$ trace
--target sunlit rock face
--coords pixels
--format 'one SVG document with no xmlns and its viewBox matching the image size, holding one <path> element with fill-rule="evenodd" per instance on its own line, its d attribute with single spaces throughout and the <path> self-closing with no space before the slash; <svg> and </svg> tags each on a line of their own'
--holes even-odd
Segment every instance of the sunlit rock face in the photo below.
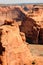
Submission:
<svg viewBox="0 0 43 65">
<path fill-rule="evenodd" d="M 25 33 L 26 34 L 26 37 L 28 41 L 32 43 L 38 43 L 39 41 L 38 41 L 39 39 L 38 40 L 39 36 L 43 37 L 42 35 L 40 35 L 41 33 L 39 33 L 39 31 L 41 32 L 40 29 L 43 28 L 43 6 L 39 6 L 37 5 L 37 6 L 36 5 L 23 5 L 23 6 L 0 6 L 0 25 L 3 25 L 4 24 L 5 25 L 5 24 L 8 24 L 9 25 L 10 23 L 5 23 L 6 21 L 9 22 L 9 21 L 13 23 L 14 21 L 19 22 L 20 21 L 20 22 L 23 22 L 23 26 L 21 25 L 22 30 L 23 29 L 23 26 L 24 26 L 24 30 L 23 33 Z M 29 10 L 27 11 L 24 10 L 25 7 Z M 35 25 L 34 24 L 33 22 L 30 22 L 30 21 L 34 21 L 35 22 Z M 24 23 L 25 20 L 27 23 L 26 24 Z M 30 19 L 31 18 L 31 20 L 28 20 L 28 17 Z M 26 32 L 24 32 L 26 28 Z M 28 29 L 28 32 L 27 32 L 27 29 Z M 27 21 L 29 21 L 28 23 Z M 32 24 L 30 25 L 30 24 Z M 25 26 L 25 25 L 27 25 Z M 38 25 L 40 25 L 38 26 Z M 29 26 L 27 27 L 27 26 Z M 28 27 L 30 27 L 28 28 Z M 35 31 L 33 32 L 33 31 Z M 32 32 L 30 33 L 30 32 Z M 33 40 L 33 39 L 35 39 Z M 33 19 L 33 20 L 32 19 Z M 25 24 L 25 25 L 24 25 Z M 37 24 L 37 25 L 36 25 Z M 36 26 L 35 26 L 36 25 Z M 38 29 L 37 29 L 38 28 Z M 43 31 L 43 30 L 42 30 Z M 22 32 L 22 31 L 21 31 Z M 37 40 L 36 39 L 37 39 Z M 35 40 L 36 40 L 36 41 Z"/>
<path fill-rule="evenodd" d="M 26 36 L 27 39 L 30 43 L 38 43 L 39 31 L 40 31 L 40 27 L 39 26 L 40 26 L 40 23 L 39 20 L 41 21 L 42 20 L 42 15 L 41 12 L 43 11 L 41 9 L 38 9 L 37 7 L 33 7 L 33 5 L 32 6 L 29 6 L 29 5 L 26 6 L 30 10 L 24 12 L 24 9 L 23 9 L 24 7 L 23 6 L 21 7 L 21 6 L 9 6 L 9 7 L 0 7 L 1 10 L 2 12 L 2 15 L 4 17 L 4 22 L 6 22 L 6 20 L 12 22 L 12 21 L 14 22 L 14 21 L 19 22 L 19 21 L 22 22 L 21 27 L 22 30 L 24 29 L 24 31 L 21 31 L 21 32 L 24 32 Z M 3 24 L 3 22 L 2 23 L 0 21 L 1 25 Z M 30 16 L 33 15 L 33 17 Z M 41 17 L 39 15 L 41 15 Z M 24 22 L 26 22 L 25 24 Z M 27 15 L 26 12 L 27 12 Z M 7 23 L 10 24 L 10 23 Z M 39 19 L 39 18 L 41 18 Z M 29 21 L 27 22 L 27 21 Z M 32 21 L 30 22 L 30 21 Z M 4 15 L 5 14 L 5 15 Z M 5 16 L 5 17 L 4 16 Z M 31 18 L 31 19 L 30 18 Z M 38 22 L 37 22 L 38 21 Z M 6 23 L 5 23 L 6 24 Z M 39 25 L 39 26 L 38 26 Z M 26 29 L 26 30 L 25 29 Z"/>
<path fill-rule="evenodd" d="M 25 43 L 22 39 L 20 35 L 20 33 L 19 28 L 17 24 L 12 25 L 14 26 L 8 25 L 4 25 L 0 26 L 0 29 L 2 33 L 1 39 L 2 47 L 6 48 L 5 49 L 5 50 L 2 55 L 4 55 L 0 58 L 2 62 L 2 65 L 22 65 L 26 64 L 26 65 L 30 64 L 31 65 L 33 59 L 28 46 L 27 47 L 27 43 L 26 45 Z M 24 59 L 25 59 L 25 60 L 24 61 Z M 1 64 L 1 63 L 0 62 L 0 64 Z"/>
<path fill-rule="evenodd" d="M 20 33 L 20 34 L 22 38 L 23 41 L 26 41 L 26 38 L 25 33 L 21 32 Z"/>
<path fill-rule="evenodd" d="M 14 6 L 7 6 L 9 7 L 5 6 L 7 7 L 0 7 L 0 65 L 30 65 L 34 64 L 34 59 L 36 59 L 35 64 L 36 62 L 36 65 L 40 63 L 40 64 L 43 65 L 43 64 L 41 64 L 43 62 L 38 62 L 40 61 L 39 57 L 37 61 L 37 58 L 33 57 L 31 54 L 29 45 L 26 45 L 28 44 L 24 41 L 28 41 L 30 43 L 37 43 L 35 44 L 41 43 L 39 44 L 43 43 L 43 23 L 42 25 L 43 21 L 43 14 L 41 8 L 40 11 L 35 12 L 34 10 L 33 16 L 34 15 L 32 18 L 30 14 L 29 15 L 30 10 L 29 12 L 27 11 L 24 12 L 22 7 L 20 6 L 21 7 L 17 6 L 16 7 Z M 21 23 L 20 30 L 19 32 L 19 27 L 17 23 L 18 22 L 20 21 Z M 28 8 L 32 9 L 33 5 L 32 8 L 30 5 L 29 8 L 27 4 L 27 8 Z M 33 11 L 31 9 L 31 15 Z M 38 14 L 39 15 L 35 15 L 34 13 Z"/>
</svg>

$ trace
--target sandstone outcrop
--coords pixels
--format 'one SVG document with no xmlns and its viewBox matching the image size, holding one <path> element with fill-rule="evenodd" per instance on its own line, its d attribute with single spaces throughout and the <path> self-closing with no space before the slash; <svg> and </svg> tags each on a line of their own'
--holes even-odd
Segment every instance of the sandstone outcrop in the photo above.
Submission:
<svg viewBox="0 0 43 65">
<path fill-rule="evenodd" d="M 43 31 L 43 29 L 42 30 L 40 26 L 43 26 L 43 25 L 40 25 L 43 24 L 43 10 L 42 7 L 40 6 L 40 8 L 38 8 L 38 10 L 36 12 L 37 6 L 35 5 L 34 7 L 33 5 L 27 5 L 26 7 L 30 10 L 26 11 L 25 12 L 23 11 L 24 6 L 21 7 L 21 6 L 13 6 L 11 7 L 9 6 L 9 7 L 4 7 L 4 8 L 2 8 L 2 10 L 0 10 L 1 12 L 3 12 L 3 15 L 4 13 L 7 12 L 7 15 L 9 15 L 10 16 L 10 18 L 7 16 L 5 20 L 0 22 L 0 25 L 5 25 L 6 24 L 6 25 L 12 25 L 12 23 L 14 23 L 15 20 L 18 23 L 18 22 L 21 22 L 20 25 L 22 26 L 20 27 L 21 32 L 25 33 L 25 36 L 26 36 L 26 41 L 28 41 L 29 43 L 40 43 L 41 42 L 43 44 L 43 32 L 40 32 Z M 5 12 L 2 11 L 5 8 Z M 24 34 L 22 35 L 22 39 Z M 27 22 L 27 23 L 24 23 L 24 22 Z M 41 38 L 42 38 L 42 41 L 41 41 Z M 33 12 L 31 12 L 33 10 Z M 28 13 L 26 14 L 26 12 Z M 28 23 L 27 21 L 29 21 Z M 35 22 L 33 23 L 33 21 Z M 11 16 L 13 16 L 11 17 Z M 30 21 L 32 21 L 30 22 Z M 21 24 L 21 23 L 23 23 Z M 24 31 L 23 30 L 24 29 Z M 39 6 L 38 6 L 39 7 Z M 1 8 L 0 8 L 1 9 Z M 30 11 L 31 10 L 31 11 Z M 1 19 L 1 18 L 0 18 Z M 3 18 L 2 18 L 3 19 Z M 30 19 L 30 20 L 29 20 Z M 42 21 L 42 22 L 41 21 Z M 41 22 L 41 23 L 40 22 Z"/>
<path fill-rule="evenodd" d="M 37 43 L 35 44 L 41 43 L 39 44 L 43 43 L 43 27 L 42 29 L 41 25 L 36 24 L 36 20 L 34 18 L 28 17 L 28 13 L 26 16 L 26 12 L 25 14 L 19 7 L 13 7 L 15 6 L 11 7 L 6 7 L 3 11 L 3 8 L 1 8 L 2 14 L 3 15 L 3 13 L 6 13 L 6 18 L 8 13 L 9 14 L 10 12 L 10 15 L 12 11 L 12 15 L 13 16 L 9 15 L 11 17 L 9 21 L 5 18 L 5 19 L 3 18 L 5 17 L 1 18 L 4 19 L 4 20 L 5 21 L 0 21 L 0 65 L 43 65 L 43 57 L 41 58 L 42 57 L 37 57 L 32 55 L 31 52 L 33 49 L 30 51 L 30 49 L 29 44 L 24 41 L 28 41 L 30 43 L 35 43 L 33 44 Z M 20 21 L 21 23 L 20 30 L 19 32 L 19 27 L 17 23 L 18 22 Z M 43 48 L 42 49 L 43 51 Z"/>
<path fill-rule="evenodd" d="M 23 41 L 26 41 L 26 38 L 25 33 L 21 32 L 20 33 L 20 34 L 22 38 Z"/>
<path fill-rule="evenodd" d="M 30 16 L 28 17 L 30 17 L 36 21 L 36 25 L 37 23 L 40 27 L 39 37 L 38 38 L 39 42 L 37 43 L 42 44 L 43 44 L 43 5 L 33 5 L 32 9 L 31 7 L 32 13 L 31 10 L 29 14 L 29 12 L 26 14 Z"/>
<path fill-rule="evenodd" d="M 26 65 L 30 64 L 31 65 L 33 59 L 28 46 L 26 46 L 28 45 L 24 43 L 20 35 L 20 31 L 19 30 L 18 25 L 11 26 L 9 25 L 2 25 L 4 26 L 0 26 L 0 31 L 2 36 L 0 37 L 1 39 L 0 43 L 1 41 L 0 45 L 1 43 L 3 48 L 4 46 L 5 50 L 2 54 L 2 56 L 1 54 L 2 58 L 0 56 L 1 61 L 0 64 L 3 65 Z M 24 61 L 24 59 L 25 59 L 25 60 Z M 1 62 L 2 62 L 2 63 L 1 64 Z"/>
<path fill-rule="evenodd" d="M 36 24 L 36 21 L 31 18 L 28 17 L 23 20 L 25 21 L 22 21 L 22 23 L 20 27 L 20 31 L 25 33 L 27 41 L 30 43 L 36 43 L 37 44 L 38 43 L 38 39 L 40 28 L 40 26 Z"/>
</svg>

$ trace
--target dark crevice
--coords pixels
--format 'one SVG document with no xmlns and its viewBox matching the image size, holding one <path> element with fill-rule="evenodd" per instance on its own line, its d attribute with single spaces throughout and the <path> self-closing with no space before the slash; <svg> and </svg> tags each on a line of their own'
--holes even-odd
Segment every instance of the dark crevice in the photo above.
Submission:
<svg viewBox="0 0 43 65">
<path fill-rule="evenodd" d="M 31 44 L 32 44 L 32 40 L 26 37 L 26 42 L 27 42 Z"/>
<path fill-rule="evenodd" d="M 0 58 L 0 64 L 2 65 L 2 60 Z"/>
<path fill-rule="evenodd" d="M 12 25 L 13 22 L 14 24 L 14 21 L 9 21 L 5 20 L 3 24 L 0 24 L 0 26 L 7 25 L 13 26 Z"/>
<path fill-rule="evenodd" d="M 5 48 L 3 47 L 1 41 L 0 44 L 0 55 L 4 54 L 2 53 L 5 52 Z"/>
<path fill-rule="evenodd" d="M 5 50 L 5 49 L 2 45 L 1 39 L 2 33 L 2 29 L 0 29 L 0 55 L 2 55 L 2 54 Z"/>
<path fill-rule="evenodd" d="M 2 25 L 12 25 L 13 22 L 10 22 L 5 20 L 5 23 Z"/>
<path fill-rule="evenodd" d="M 43 43 L 43 28 L 41 29 L 40 30 L 38 38 L 38 42 L 41 46 Z"/>
<path fill-rule="evenodd" d="M 3 52 L 5 52 L 5 49 L 2 45 L 1 39 L 2 33 L 2 29 L 0 29 L 0 57 L 2 56 L 3 58 Z M 0 64 L 2 65 L 2 59 L 0 58 Z"/>
</svg>

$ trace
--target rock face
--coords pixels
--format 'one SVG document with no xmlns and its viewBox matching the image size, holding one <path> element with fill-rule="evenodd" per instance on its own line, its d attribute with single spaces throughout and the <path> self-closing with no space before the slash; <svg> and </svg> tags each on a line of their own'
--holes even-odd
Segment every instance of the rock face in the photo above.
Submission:
<svg viewBox="0 0 43 65">
<path fill-rule="evenodd" d="M 22 11 L 21 12 L 22 7 L 20 6 L 0 6 L 0 21 L 8 20 L 12 21 L 10 20 L 15 20 L 16 18 L 16 22 L 17 21 L 21 20 L 19 18 L 23 19 L 24 17 L 24 15 Z"/>
<path fill-rule="evenodd" d="M 23 20 L 21 26 L 20 27 L 20 31 L 24 32 L 26 36 L 28 42 L 31 43 L 38 43 L 38 39 L 40 28 L 40 26 L 36 24 L 36 20 L 35 22 L 32 18 L 26 17 L 28 18 L 25 18 L 24 22 Z"/>
<path fill-rule="evenodd" d="M 42 60 L 43 60 L 42 58 L 41 61 L 40 61 L 40 58 L 37 59 L 35 56 L 33 57 L 30 51 L 29 45 L 27 46 L 27 44 L 25 44 L 25 41 L 28 41 L 29 43 L 38 43 L 39 42 L 39 43 L 43 43 L 43 28 L 40 28 L 40 26 L 36 24 L 36 21 L 34 19 L 28 17 L 19 8 L 16 8 L 12 10 L 13 14 L 16 14 L 14 16 L 11 17 L 14 17 L 13 20 L 19 21 L 19 20 L 22 21 L 22 23 L 20 27 L 20 31 L 19 31 L 19 28 L 18 25 L 14 21 L 8 21 L 6 20 L 4 22 L 2 21 L 2 23 L 0 22 L 0 65 L 32 65 L 33 64 L 33 65 L 35 64 L 35 65 L 39 65 L 40 62 L 40 65 L 43 65 L 43 61 Z M 27 37 L 25 38 L 25 36 Z M 34 59 L 36 60 L 34 61 Z M 10 12 L 10 13 L 12 13 Z M 18 16 L 16 17 L 16 16 Z M 2 10 L 3 11 L 3 10 Z M 15 10 L 15 11 L 14 11 Z M 15 16 L 15 17 L 14 16 Z M 25 33 L 25 34 L 24 34 Z M 41 61 L 42 61 L 42 62 Z M 35 63 L 36 63 L 36 64 Z"/>
<path fill-rule="evenodd" d="M 43 13 L 41 14 L 42 10 L 40 10 L 40 12 L 39 11 L 38 12 L 37 11 L 33 11 L 33 13 L 32 12 L 29 14 L 29 12 L 27 13 L 27 15 L 26 15 L 26 12 L 24 14 L 23 7 L 20 7 L 18 6 L 18 7 L 10 7 L 8 8 L 9 10 L 7 12 L 9 11 L 9 13 L 6 14 L 9 14 L 10 13 L 11 15 L 8 16 L 12 16 L 12 18 L 10 18 L 14 20 L 9 22 L 5 20 L 5 22 L 2 21 L 0 22 L 0 25 L 5 25 L 5 24 L 9 25 L 9 24 L 12 25 L 12 23 L 14 23 L 14 21 L 19 22 L 19 21 L 22 22 L 20 29 L 21 30 L 21 32 L 25 33 L 25 35 L 24 34 L 22 35 L 21 33 L 22 38 L 24 41 L 25 39 L 23 39 L 23 35 L 25 36 L 26 35 L 26 41 L 28 41 L 29 43 L 40 43 L 39 41 L 41 40 L 39 38 L 42 38 L 42 40 L 43 40 L 43 38 L 42 37 L 43 37 L 43 33 L 41 33 L 40 29 L 41 29 L 40 26 L 38 26 L 36 23 L 38 23 L 38 21 L 40 21 L 41 20 L 42 21 L 41 19 L 43 19 Z M 37 15 L 36 14 L 34 14 L 34 12 L 36 13 L 37 12 Z M 33 8 L 33 9 L 37 9 L 37 8 Z M 7 7 L 6 7 L 5 10 L 8 10 L 6 9 Z M 29 9 L 32 9 L 31 7 Z M 31 15 L 33 16 L 31 17 Z M 39 15 L 41 15 L 41 17 Z M 28 18 L 27 16 L 29 16 Z M 43 41 L 41 43 L 43 43 Z M 2 10 L 3 10 L 3 7 Z M 40 34 L 39 31 L 40 31 Z M 39 19 L 39 18 L 41 18 Z M 40 36 L 42 36 L 40 37 Z M 33 7 L 33 6 L 32 6 Z M 27 7 L 28 8 L 28 7 Z M 39 12 L 39 13 L 38 12 Z M 2 23 L 1 23 L 2 22 Z M 7 22 L 7 23 L 6 23 Z M 24 23 L 25 22 L 25 23 Z M 42 34 L 42 35 L 41 35 Z"/>
<path fill-rule="evenodd" d="M 17 8 L 15 7 L 13 11 L 15 12 L 13 14 L 15 15 L 13 19 L 14 20 L 19 21 L 23 21 L 25 19 L 25 15 L 23 11 L 22 12 L 21 8 Z"/>
<path fill-rule="evenodd" d="M 20 34 L 22 38 L 23 41 L 26 41 L 25 33 L 21 32 L 20 33 Z"/>
<path fill-rule="evenodd" d="M 10 26 L 12 25 L 4 25 L 0 26 L 0 28 L 1 31 L 0 31 L 2 34 L 2 36 L 0 36 L 1 39 L 0 42 L 2 45 L 3 48 L 4 46 L 5 50 L 6 51 L 2 52 L 2 55 L 0 55 L 1 57 L 0 56 L 1 61 L 0 64 L 3 65 L 29 65 L 27 64 L 31 65 L 32 61 L 32 59 L 33 59 L 28 46 L 24 43 L 20 35 L 20 34 L 19 30 L 18 25 Z M 24 59 L 25 59 L 25 60 L 24 61 Z M 1 64 L 1 62 L 2 62 L 2 63 Z"/>
<path fill-rule="evenodd" d="M 39 44 L 43 44 L 43 28 L 40 28 L 39 37 Z"/>
</svg>

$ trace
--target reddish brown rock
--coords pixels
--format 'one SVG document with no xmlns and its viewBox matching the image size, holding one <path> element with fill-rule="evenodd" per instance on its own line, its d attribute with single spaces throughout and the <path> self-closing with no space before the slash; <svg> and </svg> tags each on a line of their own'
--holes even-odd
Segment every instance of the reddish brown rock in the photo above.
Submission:
<svg viewBox="0 0 43 65">
<path fill-rule="evenodd" d="M 39 44 L 43 44 L 43 28 L 40 28 L 39 37 Z"/>
<path fill-rule="evenodd" d="M 22 21 L 22 23 L 20 27 L 20 31 L 25 33 L 26 37 L 28 42 L 33 43 L 38 43 L 38 39 L 40 28 L 40 26 L 36 24 L 36 20 L 35 22 L 32 18 L 27 17 L 23 20 L 25 21 Z"/>
<path fill-rule="evenodd" d="M 22 38 L 23 41 L 26 41 L 25 33 L 21 32 L 20 33 L 20 34 Z"/>
<path fill-rule="evenodd" d="M 17 25 L 12 26 L 8 25 L 4 25 L 0 27 L 1 30 L 2 28 L 2 33 L 1 40 L 2 46 L 5 48 L 5 52 L 3 54 L 2 59 L 3 57 L 2 61 L 3 65 L 8 65 L 6 64 L 11 65 L 22 65 L 26 64 L 26 65 L 30 64 L 31 65 L 33 59 L 28 46 L 23 42 L 21 37 L 20 34 L 19 29 Z M 24 61 L 24 59 L 25 59 L 25 60 Z"/>
</svg>

